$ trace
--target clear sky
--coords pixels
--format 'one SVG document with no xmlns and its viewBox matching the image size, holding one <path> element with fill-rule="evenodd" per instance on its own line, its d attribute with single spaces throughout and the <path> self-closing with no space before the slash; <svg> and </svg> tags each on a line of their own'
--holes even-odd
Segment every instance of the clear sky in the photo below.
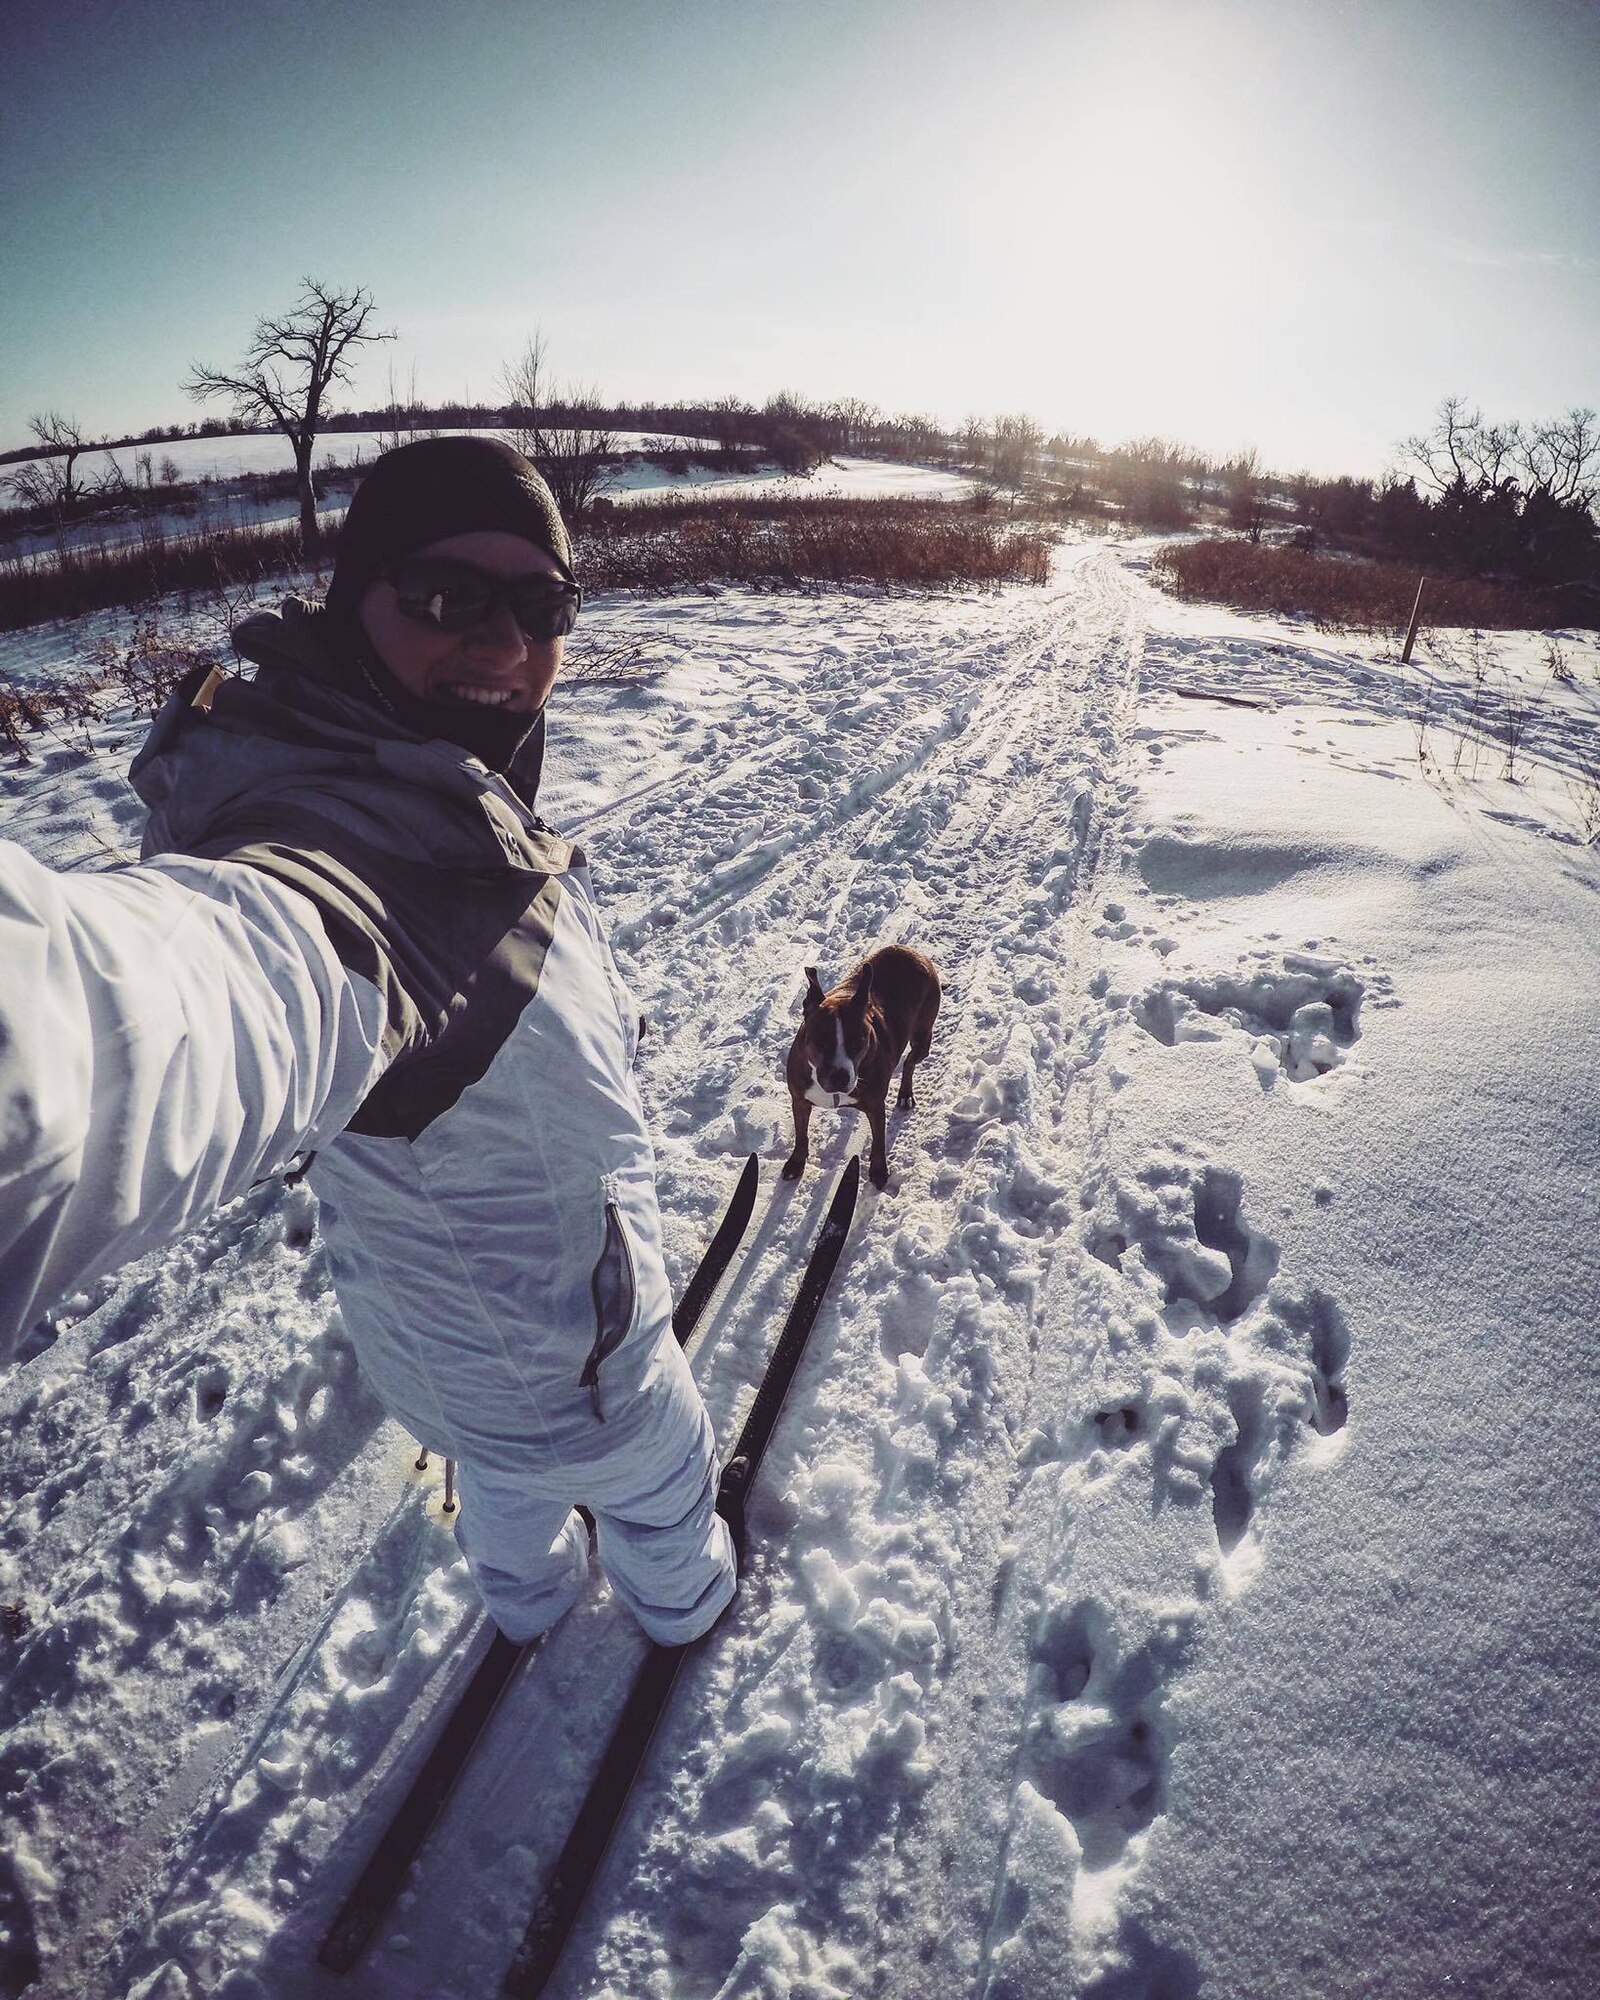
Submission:
<svg viewBox="0 0 1600 2000">
<path fill-rule="evenodd" d="M 303 274 L 369 287 L 397 341 L 363 368 L 346 401 L 382 402 L 389 362 L 426 397 L 496 398 L 498 366 L 539 322 L 558 375 L 621 397 L 850 395 L 948 420 L 1012 409 L 1105 441 L 1159 431 L 1219 453 L 1253 442 L 1274 467 L 1370 471 L 1454 389 L 1508 418 L 1600 403 L 1600 0 L 663 0 L 5 0 L 0 145 L 0 447 L 24 442 L 30 412 L 58 407 L 98 434 L 204 415 L 179 389 L 191 361 L 235 361 L 258 314 L 290 304 Z"/>
</svg>

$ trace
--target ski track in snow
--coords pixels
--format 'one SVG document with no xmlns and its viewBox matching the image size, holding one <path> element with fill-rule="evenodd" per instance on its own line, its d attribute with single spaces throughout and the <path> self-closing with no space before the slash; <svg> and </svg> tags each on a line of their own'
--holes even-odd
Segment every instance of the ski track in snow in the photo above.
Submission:
<svg viewBox="0 0 1600 2000">
<path fill-rule="evenodd" d="M 1140 825 L 1139 783 L 1220 688 L 1406 713 L 1412 688 L 1367 655 L 1201 634 L 1139 579 L 1139 551 L 1074 541 L 1047 590 L 773 598 L 750 592 L 595 606 L 596 628 L 673 663 L 659 677 L 569 690 L 548 763 L 543 809 L 589 851 L 623 970 L 651 1024 L 640 1057 L 675 1273 L 691 1265 L 748 1150 L 763 1154 L 763 1189 L 746 1249 L 703 1327 L 694 1362 L 721 1438 L 734 1436 L 827 1197 L 866 1124 L 819 1112 L 805 1179 L 777 1180 L 790 1137 L 782 1068 L 808 963 L 830 984 L 872 946 L 901 940 L 931 954 L 948 987 L 914 1110 L 891 1119 L 889 1191 L 868 1190 L 752 1503 L 752 1570 L 719 1637 L 692 1662 L 552 1993 L 560 1996 L 1191 1996 L 1200 1970 L 1155 1922 L 1139 1876 L 1164 1817 L 1186 1668 L 1265 1563 L 1274 1489 L 1336 1466 L 1361 1411 L 1361 1335 L 1305 1250 L 1286 1256 L 1226 1142 L 1147 1145 L 1118 1120 L 1127 1051 L 1172 1063 L 1193 1043 L 1236 1052 L 1235 1087 L 1301 1119 L 1367 1083 L 1364 1024 L 1399 1000 L 1375 959 L 1266 928 L 1271 893 L 1305 858 Z M 405 1713 L 459 1684 L 484 1636 L 427 1476 L 360 1387 L 322 1271 L 309 1194 L 269 1187 L 77 1302 L 0 1395 L 13 1443 L 1 1470 L 0 1589 L 26 1621 L 0 1653 L 0 1788 L 20 1807 L 0 1862 L 0 1993 L 167 2000 L 344 1994 L 466 2000 L 494 1990 L 642 1644 L 602 1590 L 590 1593 L 519 1678 L 380 1946 L 344 1981 L 314 1969 L 315 1942 L 422 1749 Z M 91 765 L 69 744 L 7 780 L 10 835 L 60 865 L 103 866 L 139 823 L 120 773 L 143 731 L 121 718 Z M 1266 898 L 1250 948 L 1224 966 L 1189 948 L 1209 898 Z M 1569 717 L 1549 731 L 1553 767 L 1570 751 Z M 1139 728 L 1140 703 L 1166 695 L 1162 726 Z"/>
<path fill-rule="evenodd" d="M 844 849 L 830 812 L 799 855 L 798 888 L 826 913 L 792 963 L 769 968 L 776 990 L 763 1020 L 740 1023 L 769 1050 L 793 1033 L 803 961 L 840 973 L 874 942 L 904 940 L 931 954 L 949 987 L 915 1112 L 896 1122 L 889 1193 L 864 1199 L 863 1219 L 807 1365 L 814 1386 L 805 1417 L 780 1438 L 752 1526 L 758 1550 L 746 1629 L 734 1629 L 680 1712 L 674 1798 L 694 1800 L 644 1844 L 625 1917 L 595 1942 L 591 1985 L 641 1991 L 664 1963 L 670 1985 L 711 1992 L 756 1977 L 771 1954 L 802 1967 L 870 1963 L 884 1905 L 897 1894 L 897 1841 L 935 1776 L 935 1747 L 963 1632 L 988 1622 L 1016 1431 L 1025 1411 L 1035 1308 L 1068 1189 L 1057 1176 L 1055 1127 L 1069 1075 L 1073 961 L 1060 942 L 1102 839 L 1103 786 L 1138 668 L 1139 633 L 1110 564 L 1085 557 L 1066 601 L 1038 607 L 1003 643 L 938 658 L 947 722 L 891 735 L 873 761 L 905 772 Z M 772 1087 L 743 1057 L 712 1097 L 731 1106 L 733 1145 L 756 1126 L 758 1098 L 740 1124 L 741 1099 Z M 820 1129 L 824 1185 L 858 1134 Z M 720 1724 L 705 1738 L 686 1719 L 697 1705 Z M 788 881 L 769 885 L 769 908 L 789 909 Z M 646 1793 L 637 1818 L 647 1824 L 660 1806 Z M 736 1380 L 756 1363 L 730 1350 Z M 705 1374 L 715 1400 L 723 1356 Z M 843 797 L 859 812 L 847 766 Z"/>
</svg>

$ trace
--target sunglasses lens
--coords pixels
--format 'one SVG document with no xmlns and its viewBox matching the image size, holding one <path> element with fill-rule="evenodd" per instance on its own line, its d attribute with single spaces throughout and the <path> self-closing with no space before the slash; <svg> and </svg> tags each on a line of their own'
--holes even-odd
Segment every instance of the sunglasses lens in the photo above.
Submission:
<svg viewBox="0 0 1600 2000">
<path fill-rule="evenodd" d="M 577 589 L 542 578 L 497 579 L 464 565 L 422 561 L 402 564 L 392 575 L 400 612 L 408 618 L 453 633 L 465 631 L 489 618 L 501 603 L 507 606 L 520 629 L 536 643 L 545 643 L 572 630 L 581 600 Z"/>
<path fill-rule="evenodd" d="M 485 619 L 492 611 L 496 595 L 490 582 L 468 570 L 418 565 L 403 567 L 393 579 L 400 611 L 407 617 L 454 633 L 467 629 Z"/>
<path fill-rule="evenodd" d="M 564 588 L 553 589 L 545 584 L 522 586 L 513 583 L 506 586 L 505 596 L 520 628 L 533 641 L 544 643 L 569 633 L 575 624 L 579 603 L 576 593 Z"/>
</svg>

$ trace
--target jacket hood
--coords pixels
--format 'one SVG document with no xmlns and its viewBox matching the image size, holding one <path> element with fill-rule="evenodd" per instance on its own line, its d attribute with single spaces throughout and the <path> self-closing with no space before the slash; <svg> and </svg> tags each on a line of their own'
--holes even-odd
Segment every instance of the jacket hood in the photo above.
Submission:
<svg viewBox="0 0 1600 2000">
<path fill-rule="evenodd" d="M 544 718 L 541 714 L 502 779 L 458 744 L 415 734 L 395 715 L 351 690 L 336 654 L 337 636 L 321 608 L 289 598 L 280 613 L 257 613 L 234 629 L 237 652 L 257 668 L 252 679 L 230 674 L 215 685 L 206 706 L 206 674 L 193 673 L 169 696 L 129 771 L 130 783 L 151 811 L 142 853 L 219 849 L 232 841 L 284 837 L 297 803 L 370 836 L 381 829 L 388 846 L 445 864 L 481 862 L 485 811 L 514 846 L 516 837 L 501 823 L 501 810 L 514 803 L 530 819 L 543 751 Z M 417 792 L 428 794 L 435 810 L 418 812 Z"/>
</svg>

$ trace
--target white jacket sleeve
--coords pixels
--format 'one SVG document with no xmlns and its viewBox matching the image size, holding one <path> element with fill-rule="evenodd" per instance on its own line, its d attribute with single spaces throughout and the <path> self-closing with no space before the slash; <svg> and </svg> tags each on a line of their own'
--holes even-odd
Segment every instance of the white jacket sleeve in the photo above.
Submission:
<svg viewBox="0 0 1600 2000">
<path fill-rule="evenodd" d="M 344 1127 L 384 1068 L 384 1005 L 376 986 L 342 965 L 311 902 L 250 866 L 173 856 L 102 874 L 55 874 L 12 843 L 0 842 L 0 1363 L 41 1313 L 89 1279 L 167 1241 L 261 1177 Z"/>
</svg>

